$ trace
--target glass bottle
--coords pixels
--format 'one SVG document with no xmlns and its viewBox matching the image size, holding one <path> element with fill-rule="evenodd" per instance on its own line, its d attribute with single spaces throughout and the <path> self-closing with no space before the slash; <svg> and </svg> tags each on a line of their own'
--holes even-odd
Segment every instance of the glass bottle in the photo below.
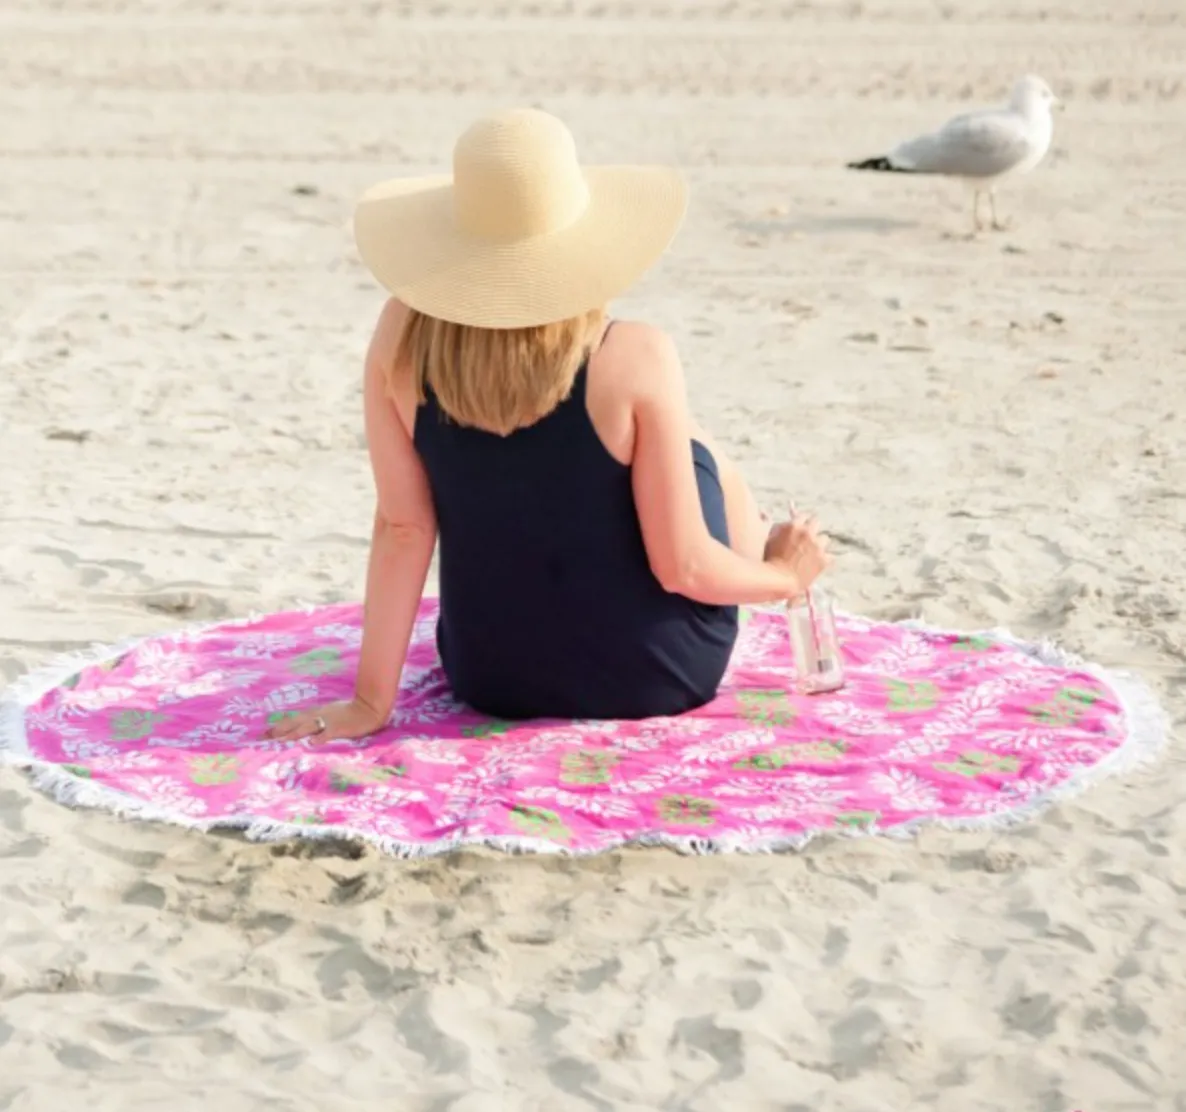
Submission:
<svg viewBox="0 0 1186 1112">
<path fill-rule="evenodd" d="M 836 691 L 845 684 L 844 670 L 832 604 L 828 595 L 818 588 L 812 588 L 787 602 L 787 618 L 797 691 L 804 694 L 817 694 Z"/>
</svg>

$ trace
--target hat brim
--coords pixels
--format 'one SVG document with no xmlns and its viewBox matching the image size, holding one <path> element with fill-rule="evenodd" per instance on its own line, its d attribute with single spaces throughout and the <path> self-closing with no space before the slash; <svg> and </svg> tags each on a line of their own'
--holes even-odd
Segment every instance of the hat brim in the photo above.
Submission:
<svg viewBox="0 0 1186 1112">
<path fill-rule="evenodd" d="M 455 220 L 452 181 L 448 176 L 386 181 L 370 189 L 357 204 L 354 221 L 355 239 L 363 262 L 383 287 L 410 307 L 435 318 L 472 326 L 497 329 L 530 327 L 570 318 L 604 305 L 633 285 L 664 253 L 681 225 L 688 203 L 687 187 L 677 170 L 661 167 L 605 166 L 583 168 L 589 194 L 588 206 L 576 221 L 553 233 L 511 242 L 492 242 L 467 234 Z"/>
</svg>

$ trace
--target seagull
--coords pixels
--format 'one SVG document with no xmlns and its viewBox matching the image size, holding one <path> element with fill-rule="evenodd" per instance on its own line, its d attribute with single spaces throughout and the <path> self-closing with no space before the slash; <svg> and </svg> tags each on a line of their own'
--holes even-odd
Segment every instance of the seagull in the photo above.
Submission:
<svg viewBox="0 0 1186 1112">
<path fill-rule="evenodd" d="M 983 192 L 989 196 L 992 229 L 1003 230 L 1006 226 L 997 219 L 994 189 L 1005 177 L 1031 170 L 1044 158 L 1051 144 L 1053 125 L 1051 110 L 1062 105 L 1045 81 L 1038 76 L 1026 75 L 1016 82 L 1006 106 L 962 114 L 951 119 L 937 131 L 904 141 L 887 154 L 846 164 L 850 169 L 872 171 L 943 175 L 963 179 L 973 191 L 973 235 L 982 230 L 979 200 Z"/>
</svg>

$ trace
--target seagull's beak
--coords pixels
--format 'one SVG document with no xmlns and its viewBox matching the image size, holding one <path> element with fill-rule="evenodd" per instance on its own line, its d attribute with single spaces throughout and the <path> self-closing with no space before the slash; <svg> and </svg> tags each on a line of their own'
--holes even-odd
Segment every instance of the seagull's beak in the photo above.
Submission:
<svg viewBox="0 0 1186 1112">
<path fill-rule="evenodd" d="M 1066 107 L 1065 102 L 1056 96 L 1052 100 L 1052 108 L 1056 111 L 1061 112 L 1065 111 Z"/>
</svg>

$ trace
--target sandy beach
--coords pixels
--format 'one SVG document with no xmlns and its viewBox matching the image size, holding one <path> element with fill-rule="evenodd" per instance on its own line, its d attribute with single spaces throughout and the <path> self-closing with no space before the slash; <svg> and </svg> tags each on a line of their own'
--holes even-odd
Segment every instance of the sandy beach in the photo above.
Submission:
<svg viewBox="0 0 1186 1112">
<path fill-rule="evenodd" d="M 1180 728 L 1186 709 L 1185 453 L 1186 13 L 1176 0 L 995 3 L 513 0 L 339 5 L 327 0 L 0 0 L 0 685 L 62 653 L 192 622 L 361 596 L 373 502 L 359 403 L 362 353 L 382 298 L 357 260 L 347 225 L 355 196 L 379 176 L 445 167 L 455 134 L 482 111 L 533 103 L 565 118 L 589 161 L 675 161 L 693 183 L 692 211 L 672 253 L 616 310 L 653 319 L 678 337 L 697 414 L 738 457 L 766 506 L 813 506 L 838 540 L 832 590 L 846 610 L 970 629 L 999 626 L 1144 675 Z M 331 843 L 264 846 L 64 809 L 0 767 L 0 1112 L 47 1112 L 81 1099 L 91 1112 L 662 1109 L 810 1112 L 1186 1111 L 1186 769 L 1174 744 L 1161 759 L 1010 830 L 819 842 L 797 855 L 691 857 L 647 849 L 580 860 L 467 853 L 414 863 Z M 999 195 L 1012 229 L 968 240 L 969 198 L 948 182 L 842 169 L 965 108 L 999 101 L 1025 71 L 1040 73 L 1066 102 L 1047 161 Z"/>
</svg>

